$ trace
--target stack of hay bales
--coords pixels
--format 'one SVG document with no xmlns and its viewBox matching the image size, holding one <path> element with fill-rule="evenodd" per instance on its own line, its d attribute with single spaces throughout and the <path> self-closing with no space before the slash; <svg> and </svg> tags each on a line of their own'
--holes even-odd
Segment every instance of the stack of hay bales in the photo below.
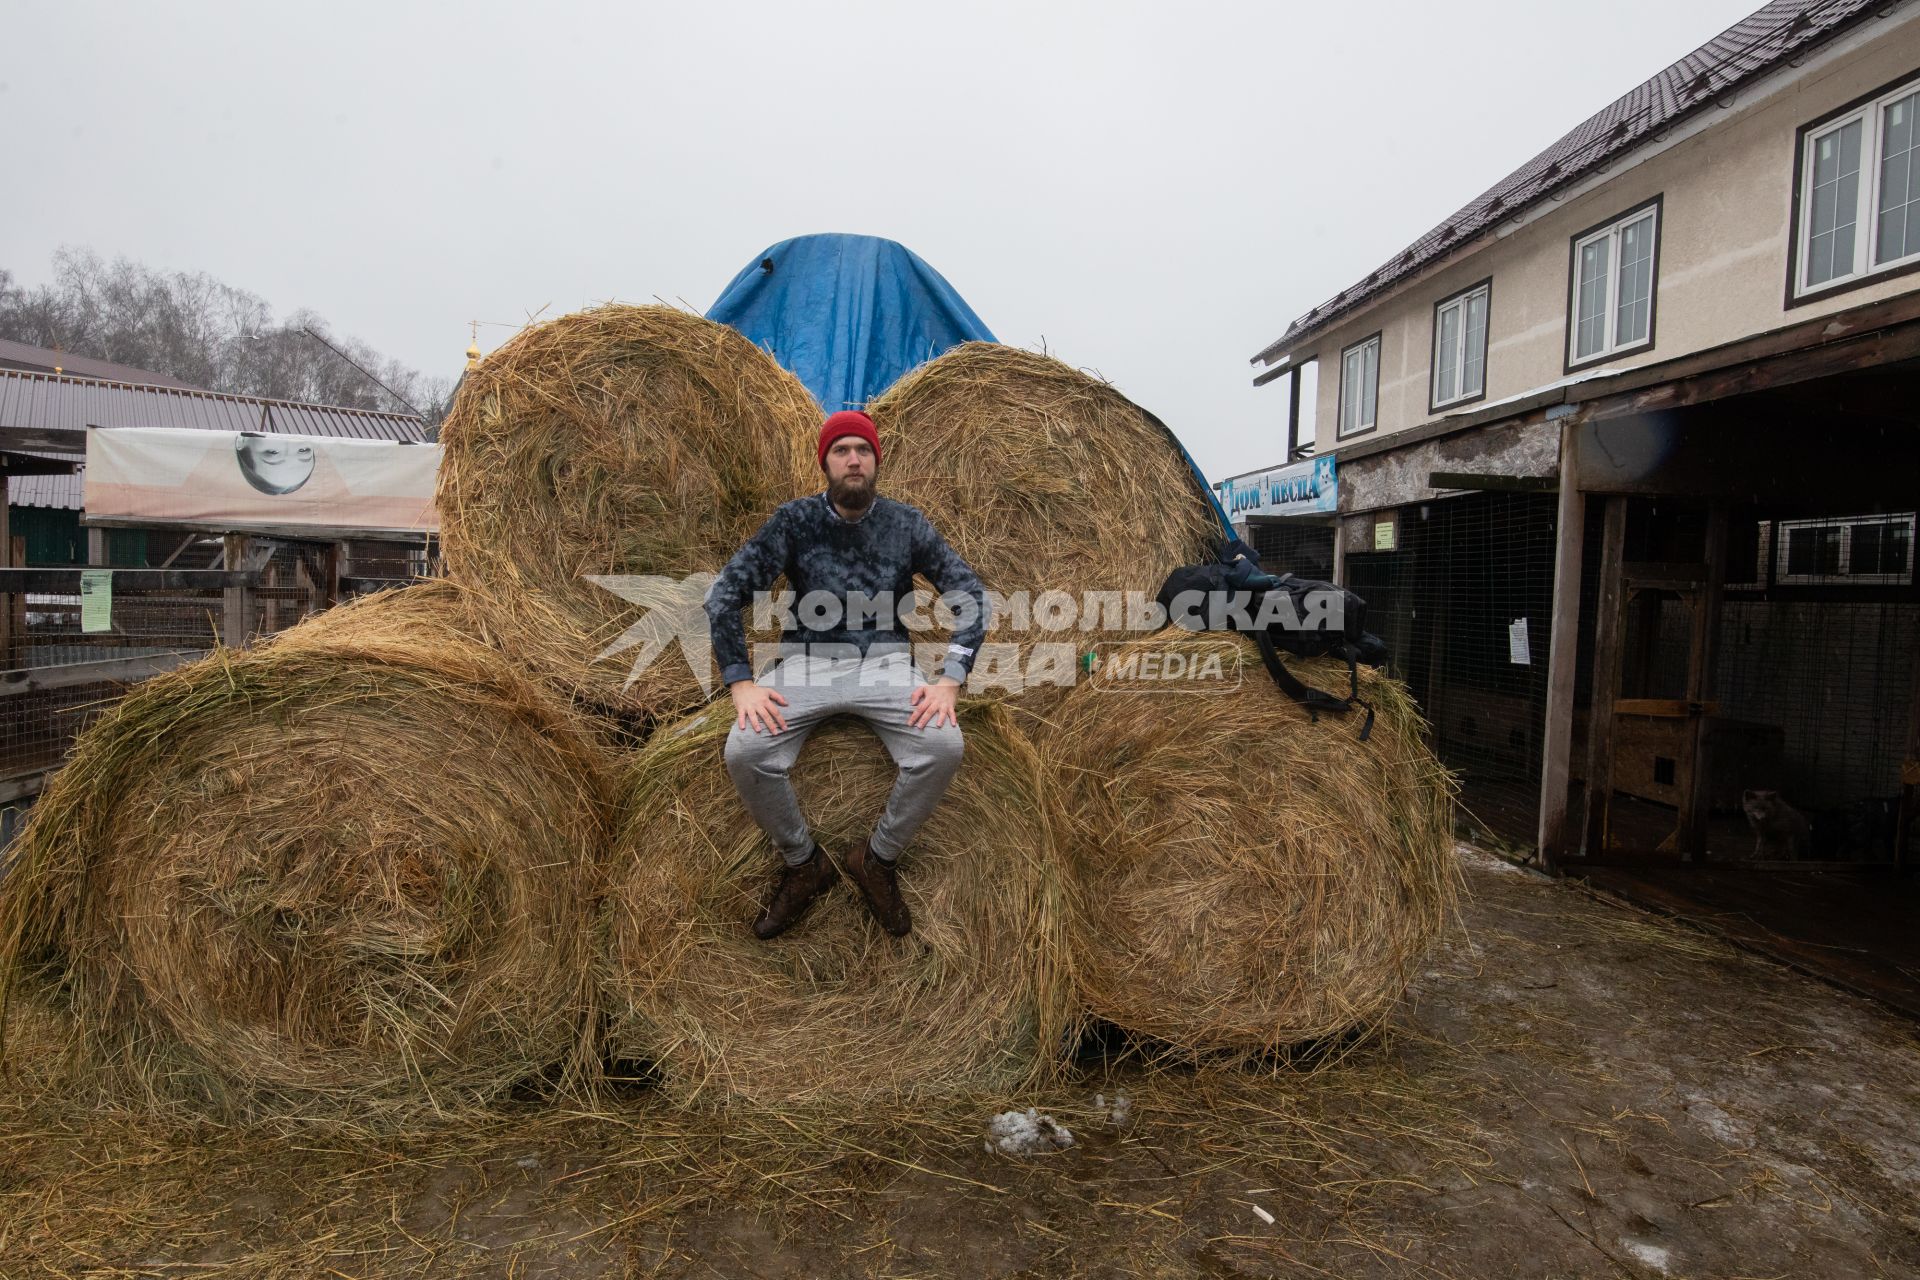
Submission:
<svg viewBox="0 0 1920 1280">
<path fill-rule="evenodd" d="M 1262 1049 L 1378 1018 L 1446 909 L 1449 788 L 1399 687 L 1370 680 L 1382 723 L 1367 745 L 1336 719 L 1310 725 L 1252 666 L 1232 697 L 995 688 L 961 703 L 967 763 L 902 862 L 915 933 L 886 938 L 845 883 L 790 934 L 763 944 L 747 932 L 778 860 L 733 793 L 722 756 L 732 712 L 670 643 L 705 622 L 681 578 L 715 572 L 781 501 L 821 488 L 812 448 L 821 413 L 799 383 L 734 331 L 670 308 L 606 306 L 527 329 L 469 373 L 448 422 L 438 498 L 449 576 L 315 617 L 253 651 L 219 654 L 143 685 L 85 736 L 39 806 L 0 888 L 0 967 L 11 987 L 70 1007 L 81 1057 L 114 1063 L 154 1091 L 368 1119 L 482 1103 L 532 1074 L 587 1085 L 606 1054 L 651 1060 L 674 1099 L 779 1104 L 1019 1088 L 1063 1062 L 1078 1024 L 1097 1016 L 1187 1051 Z M 881 490 L 921 507 L 994 592 L 1154 592 L 1173 567 L 1207 558 L 1219 533 L 1207 499 L 1161 424 L 1104 383 L 1041 355 L 969 343 L 913 372 L 872 406 L 884 443 Z M 820 840 L 836 856 L 871 829 L 895 773 L 883 746 L 863 725 L 820 727 L 793 777 Z M 1088 634 L 1012 634 L 1005 617 L 992 639 L 1086 647 Z M 635 652 L 663 649 L 629 682 Z"/>
<path fill-rule="evenodd" d="M 8 988 L 70 1010 L 76 1055 L 168 1100 L 191 1100 L 214 1108 L 391 1120 L 482 1103 L 537 1072 L 574 1084 L 589 1076 L 596 996 L 587 976 L 596 889 L 613 814 L 606 762 L 565 706 L 459 630 L 455 587 L 439 582 L 378 595 L 342 608 L 252 650 L 223 651 L 142 683 L 84 735 L 40 801 L 0 884 L 0 955 Z"/>
</svg>

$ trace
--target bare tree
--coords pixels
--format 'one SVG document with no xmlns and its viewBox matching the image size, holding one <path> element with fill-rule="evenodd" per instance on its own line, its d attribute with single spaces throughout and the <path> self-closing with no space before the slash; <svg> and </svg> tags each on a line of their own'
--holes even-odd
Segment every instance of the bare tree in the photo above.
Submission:
<svg viewBox="0 0 1920 1280">
<path fill-rule="evenodd" d="M 322 316 L 300 309 L 277 323 L 265 300 L 200 273 L 158 271 L 121 257 L 108 264 L 89 249 L 63 249 L 54 254 L 52 283 L 29 289 L 17 285 L 11 272 L 0 268 L 0 337 L 154 370 L 209 389 L 236 394 L 402 412 L 409 402 L 436 425 L 449 407 L 452 383 L 444 378 L 428 378 L 355 339 L 335 336 Z M 325 338 L 399 394 L 391 395 L 306 332 Z"/>
</svg>

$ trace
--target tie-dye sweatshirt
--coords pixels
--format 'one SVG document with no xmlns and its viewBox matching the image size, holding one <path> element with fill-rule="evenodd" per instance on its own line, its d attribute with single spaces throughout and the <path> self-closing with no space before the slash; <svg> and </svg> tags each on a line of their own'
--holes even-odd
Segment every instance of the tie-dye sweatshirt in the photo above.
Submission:
<svg viewBox="0 0 1920 1280">
<path fill-rule="evenodd" d="M 914 638 L 901 619 L 912 608 L 913 576 L 923 574 L 940 593 L 970 598 L 973 609 L 961 605 L 942 673 L 964 683 L 989 624 L 987 593 L 977 576 L 916 507 L 879 495 L 859 520 L 845 520 L 823 492 L 782 504 L 729 561 L 704 598 L 713 651 L 724 683 L 753 678 L 741 610 L 783 574 L 796 597 L 792 624 L 782 627 L 782 644 L 853 646 L 864 655 L 878 642 L 887 648 L 909 643 Z M 819 616 L 805 607 L 813 592 L 832 597 L 839 605 Z"/>
</svg>

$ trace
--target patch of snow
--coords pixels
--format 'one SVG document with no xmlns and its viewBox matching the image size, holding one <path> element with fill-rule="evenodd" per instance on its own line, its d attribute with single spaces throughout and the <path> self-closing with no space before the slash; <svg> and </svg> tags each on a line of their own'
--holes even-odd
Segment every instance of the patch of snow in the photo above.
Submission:
<svg viewBox="0 0 1920 1280">
<path fill-rule="evenodd" d="M 1700 1094 L 1689 1092 L 1687 1114 L 1703 1125 L 1714 1138 L 1724 1144 L 1745 1148 L 1750 1145 L 1749 1136 L 1732 1116 Z"/>
<path fill-rule="evenodd" d="M 1504 874 L 1528 874 L 1528 870 L 1515 862 L 1466 842 L 1456 842 L 1455 855 L 1474 868 Z"/>
<path fill-rule="evenodd" d="M 996 1151 L 1009 1156 L 1042 1154 L 1071 1147 L 1075 1143 L 1071 1132 L 1048 1115 L 1031 1108 L 1024 1112 L 1010 1111 L 993 1116 L 988 1125 L 988 1139 L 984 1146 L 989 1153 Z"/>
<path fill-rule="evenodd" d="M 1664 1274 L 1670 1273 L 1671 1253 L 1668 1249 L 1637 1241 L 1627 1240 L 1621 1243 L 1625 1251 L 1639 1261 Z"/>
</svg>

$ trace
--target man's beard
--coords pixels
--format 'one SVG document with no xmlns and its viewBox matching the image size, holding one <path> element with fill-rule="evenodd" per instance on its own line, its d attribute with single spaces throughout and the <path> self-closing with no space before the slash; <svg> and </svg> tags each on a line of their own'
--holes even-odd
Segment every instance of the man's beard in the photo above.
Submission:
<svg viewBox="0 0 1920 1280">
<path fill-rule="evenodd" d="M 861 475 L 859 484 L 850 483 L 853 477 L 844 477 L 829 482 L 828 498 L 837 506 L 852 511 L 862 511 L 870 506 L 875 496 L 877 484 L 877 474 Z"/>
</svg>

